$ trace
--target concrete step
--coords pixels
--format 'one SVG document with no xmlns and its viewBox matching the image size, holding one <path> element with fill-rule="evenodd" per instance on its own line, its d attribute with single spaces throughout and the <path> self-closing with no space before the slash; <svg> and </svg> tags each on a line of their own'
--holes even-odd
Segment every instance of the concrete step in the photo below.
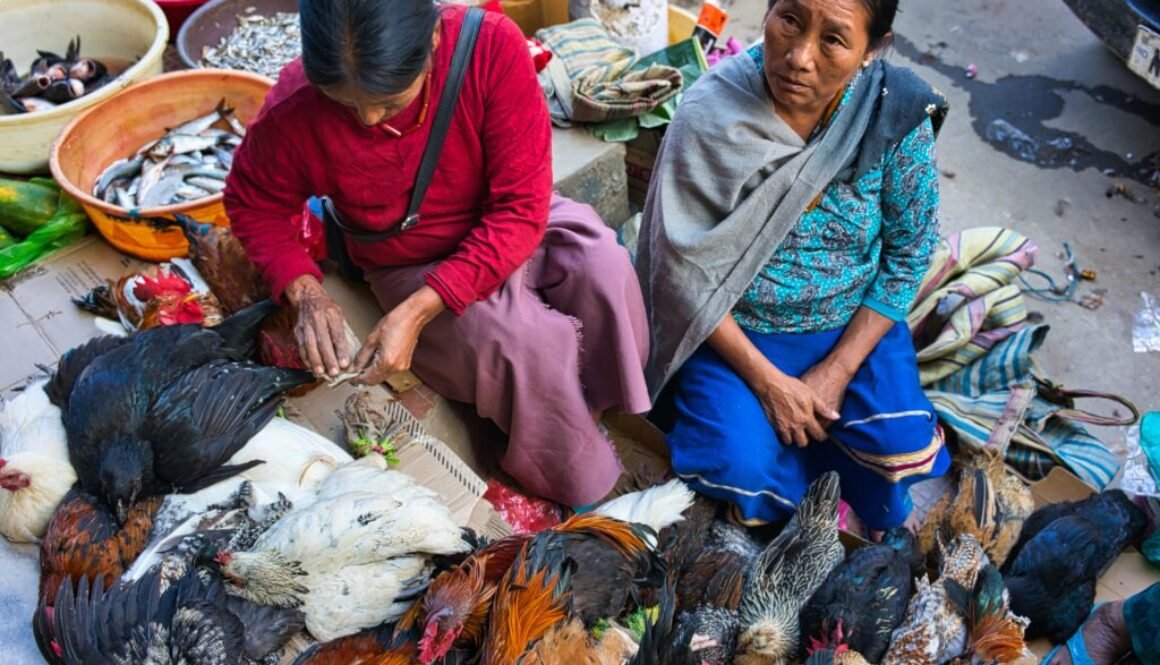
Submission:
<svg viewBox="0 0 1160 665">
<path fill-rule="evenodd" d="M 625 148 L 623 144 L 607 143 L 594 137 L 582 128 L 553 128 L 553 169 L 556 189 L 563 195 L 580 202 L 588 203 L 594 207 L 608 226 L 618 228 L 629 217 L 628 196 L 628 184 L 625 165 Z"/>
</svg>

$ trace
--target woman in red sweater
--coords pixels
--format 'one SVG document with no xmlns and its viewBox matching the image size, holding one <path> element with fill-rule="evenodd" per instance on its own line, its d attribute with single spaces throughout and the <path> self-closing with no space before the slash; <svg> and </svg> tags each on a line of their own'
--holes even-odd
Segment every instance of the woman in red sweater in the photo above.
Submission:
<svg viewBox="0 0 1160 665">
<path fill-rule="evenodd" d="M 302 59 L 286 66 L 236 154 L 225 197 L 234 231 L 276 295 L 298 308 L 297 332 L 304 360 L 319 375 L 358 370 L 357 383 L 374 384 L 409 368 L 446 398 L 472 403 L 511 436 L 501 466 L 532 492 L 573 506 L 596 502 L 612 488 L 621 470 L 616 454 L 594 419 L 608 408 L 640 413 L 650 406 L 643 374 L 648 338 L 640 289 L 628 257 L 592 209 L 552 194 L 550 117 L 522 34 L 512 21 L 491 12 L 483 20 L 437 166 L 419 211 L 420 222 L 386 241 L 366 242 L 345 236 L 352 263 L 363 271 L 385 314 L 354 358 L 342 335 L 344 313 L 321 287 L 322 273 L 298 241 L 291 220 L 310 196 L 329 196 L 347 228 L 378 233 L 402 224 L 467 11 L 462 6 L 436 6 L 429 0 L 301 0 Z"/>
</svg>

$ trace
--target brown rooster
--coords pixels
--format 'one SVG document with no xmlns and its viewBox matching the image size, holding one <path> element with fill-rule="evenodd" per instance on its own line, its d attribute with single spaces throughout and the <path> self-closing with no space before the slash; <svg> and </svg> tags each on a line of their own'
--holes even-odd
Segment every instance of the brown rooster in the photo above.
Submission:
<svg viewBox="0 0 1160 665">
<path fill-rule="evenodd" d="M 999 567 L 1003 566 L 1019 538 L 1024 522 L 1034 510 L 1034 501 L 1027 485 L 1007 467 L 1001 455 L 994 451 L 982 451 L 961 456 L 955 489 L 938 501 L 928 514 L 920 532 L 919 542 L 922 553 L 928 556 L 935 551 L 937 542 L 949 542 L 961 534 L 969 534 L 979 541 L 992 562 Z"/>
<path fill-rule="evenodd" d="M 551 529 L 551 533 L 569 535 L 560 542 L 568 557 L 581 563 L 573 575 L 573 604 L 579 616 L 588 627 L 600 619 L 619 616 L 633 597 L 641 593 L 641 582 L 661 569 L 652 547 L 653 527 L 663 529 L 677 522 L 693 498 L 683 487 L 672 483 L 626 496 L 597 508 L 597 512 L 575 516 Z M 400 620 L 395 638 L 410 630 L 420 633 L 420 662 L 426 665 L 445 657 L 453 647 L 474 648 L 482 642 L 484 629 L 491 608 L 489 600 L 517 555 L 532 538 L 531 534 L 500 539 L 477 552 L 458 568 L 438 576 L 425 593 Z M 604 510 L 619 516 L 640 518 L 645 524 L 633 524 L 598 512 Z"/>
<path fill-rule="evenodd" d="M 131 332 L 167 325 L 196 324 L 211 327 L 222 322 L 222 309 L 214 294 L 196 291 L 190 282 L 165 264 L 158 268 L 125 276 L 94 288 L 83 297 L 76 298 L 72 301 L 82 309 L 121 323 L 124 328 Z"/>
<path fill-rule="evenodd" d="M 538 641 L 554 628 L 569 621 L 572 611 L 572 574 L 577 564 L 564 554 L 564 537 L 558 533 L 551 531 L 538 534 L 518 556 L 496 591 L 487 635 L 482 648 L 482 665 L 514 665 L 524 662 L 524 657 Z"/>
<path fill-rule="evenodd" d="M 496 588 L 520 552 L 531 539 L 532 535 L 517 535 L 498 540 L 473 554 L 458 567 L 435 578 L 425 593 L 400 619 L 395 628 L 395 639 L 401 639 L 407 632 L 419 632 L 421 637 L 418 643 L 419 662 L 426 665 L 441 659 L 454 647 L 477 648 L 484 640 L 486 626 Z"/>
<path fill-rule="evenodd" d="M 162 503 L 162 497 L 156 497 L 140 502 L 129 510 L 128 518 L 122 527 L 118 527 L 116 517 L 95 497 L 75 488 L 63 500 L 50 521 L 40 548 L 41 575 L 40 580 L 40 596 L 50 608 L 55 604 L 56 593 L 65 579 L 71 579 L 74 583 L 83 578 L 93 581 L 100 579 L 104 587 L 111 587 L 130 566 L 149 543 L 152 531 L 153 518 Z"/>
</svg>

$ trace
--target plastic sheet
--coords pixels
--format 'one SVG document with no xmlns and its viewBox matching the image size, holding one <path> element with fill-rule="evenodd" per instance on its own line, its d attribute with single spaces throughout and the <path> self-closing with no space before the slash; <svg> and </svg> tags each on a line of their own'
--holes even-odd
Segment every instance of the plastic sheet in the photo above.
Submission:
<svg viewBox="0 0 1160 665">
<path fill-rule="evenodd" d="M 1160 352 L 1160 307 L 1155 303 L 1153 295 L 1147 292 L 1142 292 L 1143 307 L 1135 316 L 1133 327 L 1133 348 L 1135 352 L 1144 353 L 1151 351 Z"/>
<path fill-rule="evenodd" d="M 0 279 L 7 279 L 49 254 L 74 242 L 83 236 L 87 227 L 88 218 L 80 204 L 67 194 L 61 192 L 57 210 L 50 219 L 19 242 L 0 250 Z"/>
<path fill-rule="evenodd" d="M 560 507 L 555 503 L 542 499 L 527 496 L 493 478 L 488 483 L 488 488 L 483 497 L 491 503 L 499 515 L 506 520 L 516 534 L 536 533 L 556 525 L 562 521 L 562 513 Z"/>
<path fill-rule="evenodd" d="M 1149 418 L 1157 418 L 1156 414 L 1146 414 L 1139 427 L 1121 428 L 1126 442 L 1125 459 L 1120 484 L 1122 489 L 1132 494 L 1145 496 L 1160 497 L 1160 489 L 1157 485 L 1148 456 L 1141 444 L 1141 433 L 1146 423 L 1150 422 Z"/>
</svg>

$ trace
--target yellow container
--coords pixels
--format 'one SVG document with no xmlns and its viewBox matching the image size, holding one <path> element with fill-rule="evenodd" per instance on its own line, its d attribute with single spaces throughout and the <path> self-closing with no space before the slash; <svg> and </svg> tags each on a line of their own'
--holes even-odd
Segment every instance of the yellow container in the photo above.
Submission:
<svg viewBox="0 0 1160 665">
<path fill-rule="evenodd" d="M 52 149 L 50 166 L 54 177 L 67 192 L 81 202 L 98 230 L 112 246 L 128 254 L 145 260 L 159 262 L 187 254 L 188 246 L 180 230 L 173 228 L 160 230 L 140 221 L 134 221 L 128 211 L 95 198 L 92 194 L 94 184 L 104 170 L 115 161 L 132 155 L 143 145 L 164 135 L 167 129 L 211 112 L 222 99 L 235 110 L 235 116 L 245 124 L 257 114 L 273 81 L 258 75 L 237 71 L 202 69 L 166 74 L 128 88 L 125 92 L 79 115 L 62 132 Z M 138 219 L 172 219 L 177 212 L 204 222 L 228 226 L 221 193 L 195 201 L 137 211 Z"/>
<path fill-rule="evenodd" d="M 169 33 L 164 14 L 151 0 L 3 0 L 0 4 L 0 47 L 21 73 L 26 73 L 38 49 L 63 53 L 69 41 L 79 35 L 82 42 L 82 55 L 104 61 L 114 70 L 134 62 L 116 80 L 91 94 L 47 111 L 0 117 L 0 172 L 27 174 L 47 172 L 50 148 L 63 127 L 78 114 L 112 97 L 130 85 L 161 73 L 163 66 L 163 55 Z"/>
<path fill-rule="evenodd" d="M 697 16 L 681 8 L 670 5 L 668 8 L 668 36 L 670 45 L 676 44 L 691 37 L 696 26 L 697 20 Z"/>
</svg>

